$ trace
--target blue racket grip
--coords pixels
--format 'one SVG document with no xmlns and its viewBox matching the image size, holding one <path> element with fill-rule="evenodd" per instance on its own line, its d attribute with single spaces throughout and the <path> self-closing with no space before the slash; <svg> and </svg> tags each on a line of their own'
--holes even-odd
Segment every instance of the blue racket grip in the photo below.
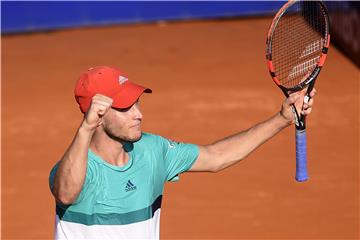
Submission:
<svg viewBox="0 0 360 240">
<path fill-rule="evenodd" d="M 307 159 L 306 140 L 306 130 L 300 130 L 296 129 L 296 177 L 296 181 L 301 182 L 308 180 L 307 163 Z"/>
</svg>

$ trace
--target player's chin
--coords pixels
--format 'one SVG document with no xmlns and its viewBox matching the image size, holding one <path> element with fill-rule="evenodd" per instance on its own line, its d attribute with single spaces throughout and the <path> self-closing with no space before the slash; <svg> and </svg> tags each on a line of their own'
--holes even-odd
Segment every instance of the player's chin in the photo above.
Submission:
<svg viewBox="0 0 360 240">
<path fill-rule="evenodd" d="M 132 133 L 130 134 L 129 134 L 127 138 L 128 138 L 127 141 L 131 142 L 135 142 L 141 139 L 142 135 L 142 133 L 141 129 L 139 129 L 135 131 L 130 132 Z"/>
</svg>

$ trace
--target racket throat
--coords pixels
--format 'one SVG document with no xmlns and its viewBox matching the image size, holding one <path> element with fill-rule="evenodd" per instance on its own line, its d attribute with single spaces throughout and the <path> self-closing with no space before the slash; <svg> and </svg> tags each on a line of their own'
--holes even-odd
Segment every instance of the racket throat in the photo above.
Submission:
<svg viewBox="0 0 360 240">
<path fill-rule="evenodd" d="M 302 121 L 304 119 L 300 119 L 300 118 L 294 105 L 292 105 L 291 108 L 292 111 L 294 116 L 295 123 L 296 129 L 301 130 L 305 129 L 305 123 L 306 122 Z"/>
</svg>

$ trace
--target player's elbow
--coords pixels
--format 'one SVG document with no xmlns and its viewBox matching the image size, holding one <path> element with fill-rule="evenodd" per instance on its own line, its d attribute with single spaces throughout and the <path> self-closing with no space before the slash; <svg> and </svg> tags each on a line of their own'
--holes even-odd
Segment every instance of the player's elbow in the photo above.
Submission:
<svg viewBox="0 0 360 240">
<path fill-rule="evenodd" d="M 70 205 L 75 202 L 76 198 L 76 196 L 75 195 L 71 196 L 67 195 L 63 194 L 65 195 L 60 195 L 57 199 L 61 204 L 66 205 Z"/>
<path fill-rule="evenodd" d="M 56 201 L 62 205 L 71 205 L 75 200 L 72 198 L 63 197 L 60 197 L 56 198 Z"/>
<path fill-rule="evenodd" d="M 52 193 L 57 202 L 58 202 L 63 205 L 70 205 L 75 202 L 77 198 L 79 193 L 74 191 L 67 190 L 54 186 L 53 190 L 52 188 Z"/>
<path fill-rule="evenodd" d="M 214 166 L 214 167 L 210 169 L 211 174 L 212 173 L 216 173 L 222 170 L 223 168 L 220 166 Z"/>
<path fill-rule="evenodd" d="M 61 194 L 54 194 L 56 201 L 62 204 L 63 205 L 70 205 L 75 202 L 75 201 L 77 197 L 77 195 Z"/>
<path fill-rule="evenodd" d="M 212 173 L 216 173 L 222 170 L 221 167 L 216 164 L 212 164 L 208 166 L 206 170 L 208 172 Z"/>
</svg>

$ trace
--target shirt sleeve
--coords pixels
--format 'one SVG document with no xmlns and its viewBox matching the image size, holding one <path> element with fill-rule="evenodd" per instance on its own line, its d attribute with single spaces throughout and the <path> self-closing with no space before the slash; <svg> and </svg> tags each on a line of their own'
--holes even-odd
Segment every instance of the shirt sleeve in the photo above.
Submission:
<svg viewBox="0 0 360 240">
<path fill-rule="evenodd" d="M 197 145 L 185 143 L 177 142 L 164 138 L 163 139 L 163 145 L 165 149 L 165 154 L 166 176 L 166 181 L 175 181 L 179 180 L 179 174 L 189 170 L 192 166 L 198 157 L 199 153 L 199 149 Z"/>
</svg>

